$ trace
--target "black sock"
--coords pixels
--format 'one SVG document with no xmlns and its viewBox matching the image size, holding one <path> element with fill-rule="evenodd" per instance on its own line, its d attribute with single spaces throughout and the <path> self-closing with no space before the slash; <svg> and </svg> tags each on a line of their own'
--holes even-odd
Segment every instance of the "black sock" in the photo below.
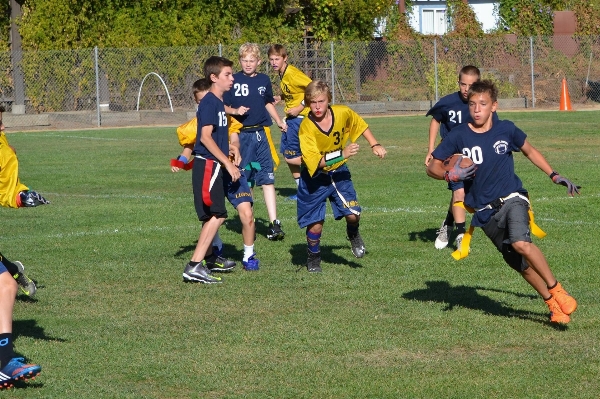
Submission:
<svg viewBox="0 0 600 399">
<path fill-rule="evenodd" d="M 463 222 L 461 223 L 457 223 L 455 224 L 456 228 L 456 233 L 459 234 L 464 234 L 466 231 L 466 227 L 465 229 L 466 223 L 467 222 Z"/>
<path fill-rule="evenodd" d="M 215 262 L 217 258 L 216 254 L 212 253 L 211 254 L 207 254 L 204 259 L 207 263 L 215 263 Z"/>
<path fill-rule="evenodd" d="M 6 268 L 10 274 L 14 276 L 14 275 L 18 273 L 18 268 L 15 264 L 10 261 L 1 253 L 0 254 L 0 261 Z"/>
<path fill-rule="evenodd" d="M 12 339 L 12 333 L 0 333 L 0 369 L 3 369 L 13 357 L 15 357 L 13 350 Z"/>
<path fill-rule="evenodd" d="M 359 223 L 353 224 L 349 224 L 348 222 L 347 227 L 347 234 L 349 238 L 351 238 L 355 237 L 358 233 L 359 227 Z"/>
<path fill-rule="evenodd" d="M 444 222 L 444 225 L 452 227 L 454 223 L 454 218 L 452 213 L 451 210 L 449 210 L 446 216 L 446 218 Z"/>
<path fill-rule="evenodd" d="M 188 264 L 192 267 L 194 267 L 201 263 L 202 262 L 198 262 L 190 261 Z"/>
</svg>

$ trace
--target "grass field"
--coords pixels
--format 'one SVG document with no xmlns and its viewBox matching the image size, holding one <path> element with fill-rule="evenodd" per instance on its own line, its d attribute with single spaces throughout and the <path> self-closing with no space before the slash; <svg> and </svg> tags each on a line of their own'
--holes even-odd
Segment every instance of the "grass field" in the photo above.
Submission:
<svg viewBox="0 0 600 399">
<path fill-rule="evenodd" d="M 171 174 L 168 161 L 179 152 L 174 128 L 144 128 L 16 133 L 7 136 L 19 155 L 21 181 L 49 198 L 51 205 L 30 209 L 0 209 L 2 252 L 10 259 L 21 260 L 40 288 L 34 300 L 19 296 L 15 309 L 16 350 L 44 368 L 39 379 L 0 394 L 0 398 L 553 398 L 600 398 L 600 320 L 598 256 L 600 217 L 599 112 L 500 113 L 500 117 L 515 121 L 556 170 L 582 186 L 582 196 L 572 199 L 519 153 L 516 169 L 531 194 L 537 223 L 549 234 L 544 240 L 535 240 L 546 255 L 555 274 L 580 303 L 566 329 L 549 325 L 546 305 L 523 280 L 509 268 L 479 228 L 473 237 L 471 256 L 458 262 L 451 258 L 452 249 L 434 250 L 435 232 L 446 213 L 449 194 L 445 183 L 428 178 L 423 168 L 429 119 L 421 116 L 367 119 L 375 135 L 389 150 L 385 161 L 371 156 L 365 141 L 360 154 L 348 161 L 364 212 L 360 228 L 369 253 L 362 259 L 354 259 L 345 236 L 345 224 L 328 216 L 322 238 L 323 274 L 306 273 L 305 235 L 295 222 L 295 202 L 285 200 L 295 186 L 285 165 L 277 171 L 278 211 L 287 235 L 281 243 L 266 240 L 266 211 L 260 190 L 255 203 L 258 236 L 256 247 L 262 270 L 251 273 L 238 269 L 217 286 L 184 284 L 180 275 L 193 250 L 200 229 L 193 207 L 190 172 Z M 228 256 L 240 261 L 242 253 L 239 221 L 233 209 L 221 233 Z"/>
</svg>

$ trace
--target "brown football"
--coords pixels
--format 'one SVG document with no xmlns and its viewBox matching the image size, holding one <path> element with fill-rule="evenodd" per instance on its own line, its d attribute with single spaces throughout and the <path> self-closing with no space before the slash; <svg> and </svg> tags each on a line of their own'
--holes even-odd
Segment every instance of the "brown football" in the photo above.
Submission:
<svg viewBox="0 0 600 399">
<path fill-rule="evenodd" d="M 444 170 L 448 171 L 452 169 L 457 161 L 459 157 L 463 156 L 460 165 L 461 168 L 465 168 L 472 165 L 473 161 L 469 158 L 465 156 L 462 154 L 455 154 L 443 161 L 443 166 Z"/>
</svg>

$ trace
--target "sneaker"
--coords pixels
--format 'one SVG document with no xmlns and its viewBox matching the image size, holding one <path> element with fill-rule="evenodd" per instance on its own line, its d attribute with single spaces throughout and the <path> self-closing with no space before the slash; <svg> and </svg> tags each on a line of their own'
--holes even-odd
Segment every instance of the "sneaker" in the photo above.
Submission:
<svg viewBox="0 0 600 399">
<path fill-rule="evenodd" d="M 34 191 L 21 191 L 19 194 L 21 205 L 21 207 L 34 207 L 40 205 L 48 204 L 51 202 L 47 200 L 42 196 Z"/>
<path fill-rule="evenodd" d="M 232 270 L 236 266 L 236 262 L 228 259 L 221 256 L 217 256 L 213 261 L 206 260 L 206 265 L 210 272 L 227 272 Z"/>
<path fill-rule="evenodd" d="M 183 278 L 184 282 L 199 282 L 208 284 L 215 283 L 222 283 L 221 278 L 212 275 L 209 270 L 206 266 L 206 262 L 204 260 L 195 266 L 191 266 L 189 263 L 185 266 L 183 274 Z"/>
<path fill-rule="evenodd" d="M 297 201 L 297 195 L 295 194 L 293 195 L 292 195 L 286 198 L 286 200 L 295 201 Z"/>
<path fill-rule="evenodd" d="M 573 297 L 569 295 L 567 291 L 563 289 L 562 285 L 558 281 L 556 286 L 548 291 L 554 298 L 559 305 L 561 309 L 564 314 L 569 315 L 575 311 L 577 307 L 577 302 Z"/>
<path fill-rule="evenodd" d="M 555 323 L 566 324 L 570 322 L 570 317 L 562 311 L 560 306 L 553 296 L 551 298 L 545 301 L 550 311 L 550 322 Z"/>
<path fill-rule="evenodd" d="M 10 360 L 8 364 L 0 371 L 0 389 L 12 387 L 14 382 L 21 380 L 34 379 L 41 371 L 41 366 L 33 364 L 28 364 L 24 363 L 25 359 L 21 357 L 17 357 Z"/>
<path fill-rule="evenodd" d="M 314 253 L 309 250 L 308 251 L 307 268 L 308 272 L 314 273 L 318 273 L 322 272 L 322 269 L 320 265 L 321 261 L 321 254 L 320 252 Z"/>
<path fill-rule="evenodd" d="M 18 272 L 12 276 L 17 281 L 20 291 L 24 294 L 31 297 L 35 295 L 37 289 L 35 284 L 24 272 L 24 268 L 23 264 L 19 261 L 12 262 L 17 266 Z"/>
<path fill-rule="evenodd" d="M 274 220 L 273 222 L 269 224 L 269 226 L 267 234 L 267 238 L 274 241 L 277 240 L 281 240 L 284 238 L 285 234 L 282 229 L 281 226 L 281 222 L 278 220 Z"/>
<path fill-rule="evenodd" d="M 259 265 L 260 261 L 256 258 L 256 254 L 252 254 L 248 259 L 248 261 L 242 261 L 242 263 L 244 270 L 251 271 L 255 271 L 259 270 Z"/>
<path fill-rule="evenodd" d="M 435 248 L 437 249 L 441 249 L 445 248 L 448 244 L 449 238 L 448 226 L 446 224 L 442 223 L 442 225 L 440 229 L 436 232 L 437 236 L 435 242 Z"/>
<path fill-rule="evenodd" d="M 352 237 L 348 237 L 348 239 L 351 243 L 351 249 L 354 256 L 358 258 L 362 258 L 366 252 L 366 247 L 365 249 L 364 243 L 360 235 L 360 233 L 357 233 L 356 235 Z"/>
<path fill-rule="evenodd" d="M 455 241 L 456 249 L 460 249 L 461 247 L 462 242 L 464 235 L 465 234 L 458 234 Z"/>
</svg>

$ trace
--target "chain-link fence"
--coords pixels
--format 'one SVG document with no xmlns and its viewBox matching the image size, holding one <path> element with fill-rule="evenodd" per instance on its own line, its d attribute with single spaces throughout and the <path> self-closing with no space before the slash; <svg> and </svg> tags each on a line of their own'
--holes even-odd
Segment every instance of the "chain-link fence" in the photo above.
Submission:
<svg viewBox="0 0 600 399">
<path fill-rule="evenodd" d="M 287 46 L 289 62 L 303 70 L 310 78 L 328 81 L 333 90 L 334 102 L 348 104 L 362 114 L 416 112 L 426 112 L 441 96 L 457 90 L 457 72 L 464 65 L 471 64 L 479 67 L 484 78 L 492 79 L 497 83 L 502 108 L 528 108 L 559 109 L 562 78 L 566 78 L 574 109 L 600 104 L 600 37 L 555 36 L 551 37 L 521 37 L 505 35 L 471 39 L 447 37 L 424 37 L 408 42 L 375 41 L 371 42 L 333 42 Z M 238 47 L 216 45 L 197 47 L 102 49 L 89 49 L 66 51 L 31 51 L 13 55 L 14 66 L 9 52 L 0 52 L 0 103 L 6 107 L 5 124 L 22 127 L 73 128 L 98 126 L 161 124 L 177 124 L 185 121 L 195 106 L 191 93 L 192 83 L 202 75 L 202 64 L 210 55 L 220 55 L 234 60 L 237 69 Z M 278 78 L 269 67 L 267 53 L 268 45 L 264 45 L 259 71 L 271 75 L 275 94 L 279 92 Z"/>
</svg>

